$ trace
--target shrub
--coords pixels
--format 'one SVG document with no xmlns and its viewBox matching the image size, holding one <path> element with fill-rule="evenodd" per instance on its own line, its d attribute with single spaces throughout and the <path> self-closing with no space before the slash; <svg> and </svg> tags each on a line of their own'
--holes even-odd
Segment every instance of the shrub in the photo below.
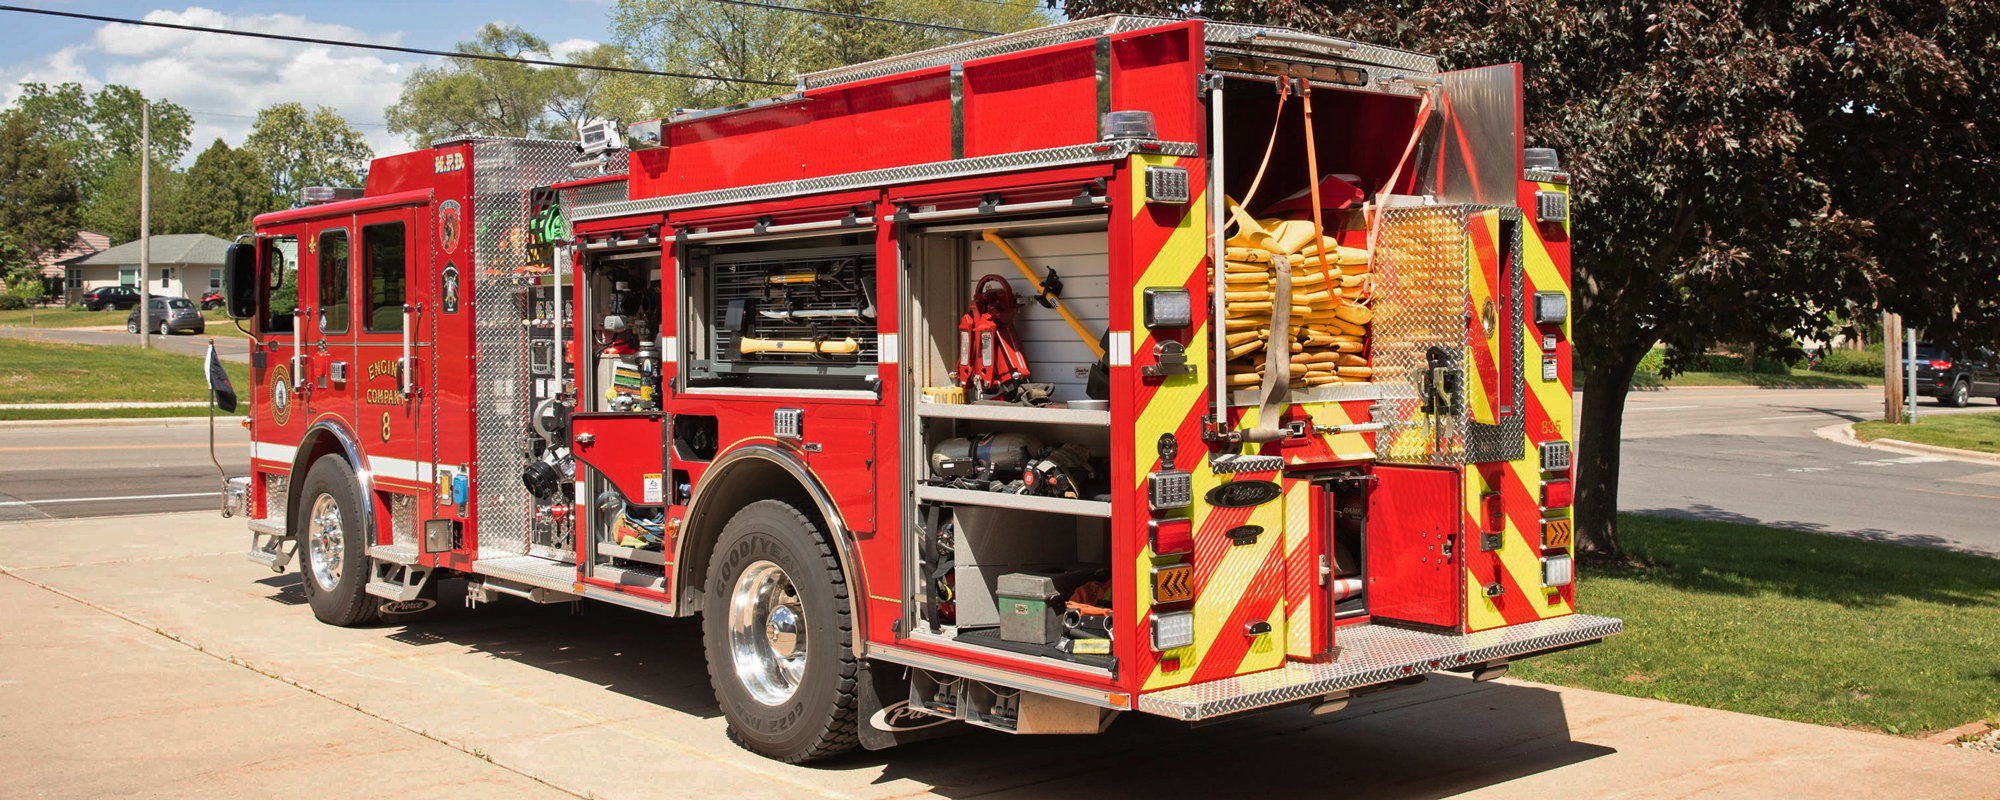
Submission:
<svg viewBox="0 0 2000 800">
<path fill-rule="evenodd" d="M 22 310 L 28 308 L 28 301 L 21 297 L 10 293 L 5 294 L 0 294 L 0 310 Z"/>
<path fill-rule="evenodd" d="M 1844 349 L 1830 349 L 1822 355 L 1816 371 L 1834 374 L 1864 376 L 1882 376 L 1885 367 L 1882 353 L 1878 350 L 1874 352 L 1857 351 Z"/>
</svg>

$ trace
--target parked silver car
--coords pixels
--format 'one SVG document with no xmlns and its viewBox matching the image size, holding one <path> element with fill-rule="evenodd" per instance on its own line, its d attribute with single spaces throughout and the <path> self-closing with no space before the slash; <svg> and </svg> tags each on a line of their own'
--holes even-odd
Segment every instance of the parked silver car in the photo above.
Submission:
<svg viewBox="0 0 2000 800">
<path fill-rule="evenodd" d="M 199 334 L 205 332 L 205 319 L 194 303 L 184 298 L 175 297 L 171 298 L 155 296 L 148 298 L 148 312 L 153 330 L 161 335 L 170 335 L 176 332 Z M 135 305 L 127 319 L 127 332 L 137 334 L 140 330 L 140 309 Z"/>
</svg>

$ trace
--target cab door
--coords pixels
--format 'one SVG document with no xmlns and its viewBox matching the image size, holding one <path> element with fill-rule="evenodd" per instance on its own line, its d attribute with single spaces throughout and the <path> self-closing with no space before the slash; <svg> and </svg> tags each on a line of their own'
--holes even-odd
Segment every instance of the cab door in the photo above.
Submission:
<svg viewBox="0 0 2000 800">
<path fill-rule="evenodd" d="M 354 281 L 352 219 L 344 217 L 310 223 L 306 228 L 304 267 L 300 271 L 300 304 L 303 314 L 304 361 L 306 425 L 312 425 L 331 415 L 354 432 L 355 353 L 352 297 Z"/>
<path fill-rule="evenodd" d="M 429 349 L 424 298 L 417 296 L 425 285 L 428 263 L 427 232 L 419 229 L 429 217 L 414 207 L 359 213 L 354 218 L 354 277 L 350 334 L 354 356 L 352 375 L 356 433 L 365 443 L 377 489 L 382 491 L 398 544 L 416 545 L 417 499 L 425 497 L 433 479 L 431 438 L 433 422 L 428 403 Z"/>
</svg>

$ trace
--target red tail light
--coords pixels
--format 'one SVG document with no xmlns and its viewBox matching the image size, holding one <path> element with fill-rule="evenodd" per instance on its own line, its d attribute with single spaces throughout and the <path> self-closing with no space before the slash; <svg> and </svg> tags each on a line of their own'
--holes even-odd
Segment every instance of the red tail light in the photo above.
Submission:
<svg viewBox="0 0 2000 800">
<path fill-rule="evenodd" d="M 1930 366 L 1935 369 L 1946 370 L 1952 368 L 1953 362 L 1948 360 L 1934 359 L 1930 362 Z"/>
</svg>

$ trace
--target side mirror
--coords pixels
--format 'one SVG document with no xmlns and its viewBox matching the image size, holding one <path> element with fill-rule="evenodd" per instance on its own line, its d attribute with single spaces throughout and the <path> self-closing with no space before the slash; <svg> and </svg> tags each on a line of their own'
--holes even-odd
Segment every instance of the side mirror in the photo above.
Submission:
<svg viewBox="0 0 2000 800">
<path fill-rule="evenodd" d="M 231 319 L 242 320 L 255 318 L 257 314 L 259 284 L 256 277 L 257 259 L 256 245 L 249 243 L 239 243 L 230 245 L 226 253 L 224 264 L 224 289 L 226 310 Z"/>
</svg>

